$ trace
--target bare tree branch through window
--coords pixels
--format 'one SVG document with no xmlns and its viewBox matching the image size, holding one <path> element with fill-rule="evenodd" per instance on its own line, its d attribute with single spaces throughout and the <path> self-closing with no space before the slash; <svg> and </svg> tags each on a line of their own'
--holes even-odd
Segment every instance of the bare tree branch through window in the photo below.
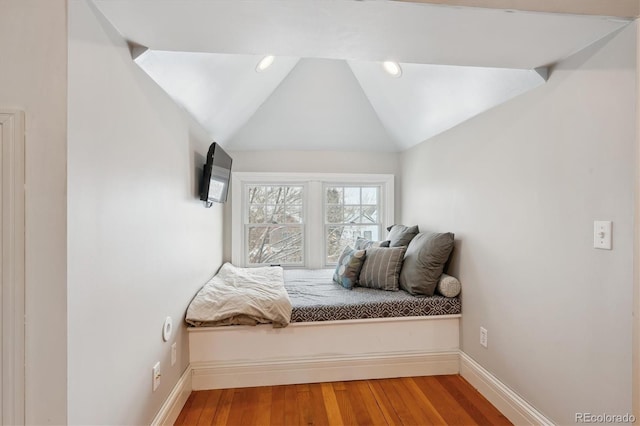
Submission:
<svg viewBox="0 0 640 426">
<path fill-rule="evenodd" d="M 248 201 L 247 246 L 249 264 L 283 264 L 292 265 L 303 264 L 304 256 L 304 235 L 303 186 L 291 185 L 255 185 L 248 187 Z"/>
</svg>

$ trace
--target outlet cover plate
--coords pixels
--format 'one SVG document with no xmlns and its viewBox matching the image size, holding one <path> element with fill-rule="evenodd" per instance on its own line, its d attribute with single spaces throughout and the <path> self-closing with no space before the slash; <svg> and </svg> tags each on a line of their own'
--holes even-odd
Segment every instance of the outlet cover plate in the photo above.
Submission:
<svg viewBox="0 0 640 426">
<path fill-rule="evenodd" d="M 594 248 L 598 249 L 611 250 L 612 248 L 612 221 L 594 221 Z"/>
</svg>

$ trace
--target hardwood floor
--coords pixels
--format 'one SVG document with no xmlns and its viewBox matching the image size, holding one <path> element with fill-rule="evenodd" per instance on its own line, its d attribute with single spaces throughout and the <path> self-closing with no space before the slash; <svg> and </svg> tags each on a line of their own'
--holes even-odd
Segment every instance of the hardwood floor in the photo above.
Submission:
<svg viewBox="0 0 640 426">
<path fill-rule="evenodd" d="M 467 382 L 460 375 L 451 375 L 310 384 L 200 391 L 192 392 L 177 420 L 175 425 L 210 425 L 233 426 L 256 425 L 262 426 L 273 425 L 443 425 L 510 425 L 509 421 Z"/>
</svg>

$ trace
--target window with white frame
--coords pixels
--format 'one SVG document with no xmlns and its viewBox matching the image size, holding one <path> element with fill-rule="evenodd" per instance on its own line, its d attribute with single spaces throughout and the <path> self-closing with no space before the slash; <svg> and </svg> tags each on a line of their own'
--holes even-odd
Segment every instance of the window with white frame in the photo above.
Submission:
<svg viewBox="0 0 640 426">
<path fill-rule="evenodd" d="M 305 258 L 304 247 L 304 185 L 247 184 L 244 191 L 246 199 L 245 206 L 245 260 L 247 265 L 255 265 L 274 264 L 302 266 Z"/>
<path fill-rule="evenodd" d="M 346 245 L 352 246 L 358 237 L 374 240 L 384 239 L 383 228 L 393 223 L 393 175 L 274 173 L 258 173 L 234 172 L 232 180 L 232 262 L 237 265 L 252 266 L 276 264 L 291 267 L 321 268 L 334 266 Z"/>
<path fill-rule="evenodd" d="M 380 199 L 381 185 L 370 185 L 364 186 L 325 184 L 324 195 L 324 210 L 325 214 L 324 237 L 326 252 L 325 263 L 328 265 L 335 264 L 346 246 L 354 247 L 357 238 L 364 238 L 375 241 L 380 239 L 382 225 L 380 221 Z"/>
</svg>

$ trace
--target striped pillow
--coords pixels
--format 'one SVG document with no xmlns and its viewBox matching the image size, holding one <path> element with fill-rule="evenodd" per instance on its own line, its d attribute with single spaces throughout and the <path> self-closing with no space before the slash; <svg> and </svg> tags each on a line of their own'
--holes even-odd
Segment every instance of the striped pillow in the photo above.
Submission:
<svg viewBox="0 0 640 426">
<path fill-rule="evenodd" d="M 370 248 L 366 250 L 366 257 L 359 278 L 358 286 L 391 291 L 395 291 L 399 290 L 399 277 L 406 249 L 406 247 L 396 247 L 392 248 Z"/>
</svg>

